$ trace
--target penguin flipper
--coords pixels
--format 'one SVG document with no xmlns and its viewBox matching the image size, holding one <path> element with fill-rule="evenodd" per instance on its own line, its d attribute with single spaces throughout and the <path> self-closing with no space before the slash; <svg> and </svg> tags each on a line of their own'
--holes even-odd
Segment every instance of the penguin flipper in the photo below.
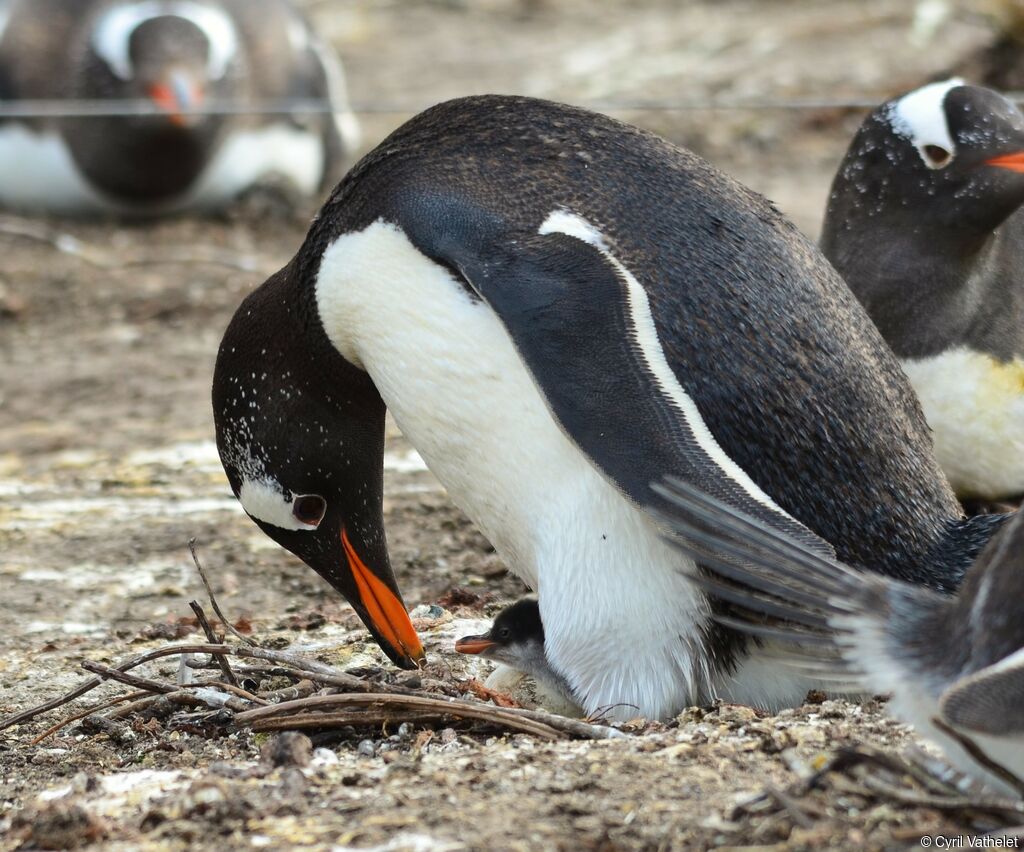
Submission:
<svg viewBox="0 0 1024 852">
<path fill-rule="evenodd" d="M 1024 648 L 999 662 L 983 669 L 954 683 L 940 698 L 940 709 L 944 720 L 959 730 L 996 736 L 1018 736 L 1024 733 Z"/>
<path fill-rule="evenodd" d="M 552 231 L 518 241 L 500 257 L 448 257 L 470 285 L 497 314 L 555 418 L 569 438 L 622 493 L 652 514 L 665 499 L 652 485 L 668 475 L 687 482 L 764 523 L 781 530 L 811 552 L 830 558 L 835 554 L 830 545 L 782 509 L 726 454 L 706 425 L 695 402 L 680 381 L 660 343 L 646 292 L 628 270 L 602 245 L 568 233 Z"/>
<path fill-rule="evenodd" d="M 753 634 L 768 618 L 772 624 L 779 618 L 785 623 L 775 626 L 776 637 L 802 643 L 816 632 L 829 637 L 833 618 L 859 614 L 859 592 L 869 580 L 836 560 L 813 551 L 771 525 L 751 517 L 687 483 L 671 478 L 653 487 L 665 497 L 669 508 L 656 510 L 671 533 L 670 541 L 693 558 L 703 570 L 694 574 L 693 580 L 717 600 L 741 607 L 746 621 L 724 616 L 716 619 L 729 626 Z"/>
</svg>

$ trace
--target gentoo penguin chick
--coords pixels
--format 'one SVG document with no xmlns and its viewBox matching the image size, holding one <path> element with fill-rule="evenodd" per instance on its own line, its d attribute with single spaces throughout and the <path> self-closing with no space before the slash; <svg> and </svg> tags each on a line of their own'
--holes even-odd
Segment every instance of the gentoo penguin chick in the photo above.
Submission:
<svg viewBox="0 0 1024 852">
<path fill-rule="evenodd" d="M 995 92 L 953 80 L 924 87 L 882 105 L 867 118 L 856 135 L 834 180 L 823 229 L 821 247 L 867 310 L 899 358 L 917 392 L 934 435 L 936 454 L 955 490 L 963 497 L 998 498 L 1024 494 L 1024 221 L 1024 117 L 1013 104 Z"/>
<path fill-rule="evenodd" d="M 544 631 L 539 604 L 536 598 L 526 597 L 504 609 L 495 618 L 490 630 L 486 634 L 463 637 L 456 641 L 455 650 L 463 654 L 476 654 L 503 664 L 529 675 L 543 687 L 559 695 L 571 703 L 578 703 L 565 679 L 552 669 L 546 657 Z"/>
<path fill-rule="evenodd" d="M 826 260 L 770 204 L 693 155 L 651 134 L 584 110 L 533 99 L 484 95 L 440 104 L 405 123 L 348 174 L 318 216 L 294 260 L 244 300 L 224 336 L 214 373 L 213 404 L 219 452 L 232 489 L 251 519 L 344 594 L 395 663 L 413 667 L 423 655 L 390 566 L 384 530 L 382 461 L 386 407 L 456 503 L 472 519 L 508 566 L 539 592 L 547 659 L 590 713 L 612 705 L 615 718 L 662 718 L 714 697 L 769 708 L 797 704 L 814 683 L 774 665 L 753 642 L 713 624 L 707 599 L 686 572 L 690 559 L 664 541 L 654 510 L 663 500 L 650 486 L 668 473 L 689 481 L 823 552 L 909 582 L 951 591 L 1003 517 L 966 519 L 933 457 L 927 428 L 907 379 L 870 320 Z"/>
<path fill-rule="evenodd" d="M 808 659 L 859 684 L 863 692 L 892 693 L 891 712 L 937 743 L 960 768 L 1007 792 L 1024 795 L 1024 622 L 1019 613 L 1024 594 L 1024 515 L 1019 513 L 998 531 L 970 570 L 955 598 L 879 575 L 861 572 L 813 551 L 774 528 L 683 484 L 669 484 L 665 488 L 674 505 L 668 513 L 680 544 L 711 574 L 698 581 L 731 609 L 722 622 L 785 648 L 790 660 L 806 663 Z"/>
<path fill-rule="evenodd" d="M 127 109 L 148 105 L 149 114 L 0 119 L 0 204 L 21 209 L 70 213 L 148 214 L 224 206 L 255 186 L 272 183 L 290 197 L 314 195 L 338 178 L 344 148 L 353 144 L 357 127 L 348 108 L 340 63 L 287 0 L 9 0 L 0 39 L 0 96 L 9 101 L 75 100 L 125 102 Z M 219 108 L 289 99 L 322 100 L 334 103 L 335 116 L 213 114 Z"/>
</svg>

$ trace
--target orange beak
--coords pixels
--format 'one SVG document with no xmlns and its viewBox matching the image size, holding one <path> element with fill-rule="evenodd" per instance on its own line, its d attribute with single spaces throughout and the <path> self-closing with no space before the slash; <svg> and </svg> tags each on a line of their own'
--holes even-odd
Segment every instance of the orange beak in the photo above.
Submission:
<svg viewBox="0 0 1024 852">
<path fill-rule="evenodd" d="M 373 574 L 356 552 L 347 535 L 347 531 L 343 529 L 341 537 L 343 546 L 358 592 L 359 602 L 365 611 L 373 630 L 400 655 L 408 658 L 418 665 L 424 663 L 426 658 L 424 650 L 403 603 L 392 590 Z"/>
<path fill-rule="evenodd" d="M 173 74 L 168 83 L 161 83 L 150 85 L 147 90 L 150 99 L 162 110 L 167 113 L 170 121 L 177 126 L 182 127 L 189 126 L 195 120 L 195 116 L 187 114 L 189 110 L 193 109 L 201 104 L 203 100 L 203 90 L 180 74 Z"/>
<path fill-rule="evenodd" d="M 1024 173 L 1024 150 L 1012 153 L 998 156 L 985 161 L 986 165 L 994 166 L 1016 172 Z"/>
<path fill-rule="evenodd" d="M 485 652 L 496 644 L 485 634 L 480 636 L 469 636 L 458 639 L 455 645 L 455 649 L 458 653 L 467 654 L 480 654 Z"/>
</svg>

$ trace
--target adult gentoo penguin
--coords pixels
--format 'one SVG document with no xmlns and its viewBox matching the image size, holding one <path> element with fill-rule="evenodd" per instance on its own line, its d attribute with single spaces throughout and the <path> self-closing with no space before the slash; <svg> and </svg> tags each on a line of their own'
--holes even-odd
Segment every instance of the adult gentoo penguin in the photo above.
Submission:
<svg viewBox="0 0 1024 852">
<path fill-rule="evenodd" d="M 290 195 L 311 195 L 332 184 L 339 176 L 343 149 L 354 144 L 356 125 L 347 104 L 341 64 L 287 0 L 10 0 L 0 38 L 0 97 L 7 101 L 124 101 L 151 105 L 151 114 L 0 119 L 0 204 L 19 208 L 63 212 L 154 213 L 223 206 L 254 186 L 270 181 Z M 189 111 L 291 99 L 322 99 L 333 103 L 337 115 L 250 115 L 198 114 Z"/>
<path fill-rule="evenodd" d="M 882 105 L 865 120 L 850 146 L 832 186 L 821 242 L 824 252 L 847 281 L 901 361 L 918 394 L 935 438 L 936 454 L 958 494 L 995 499 L 1024 493 L 1024 288 L 1020 282 L 1024 262 L 1024 136 L 1024 114 L 996 92 L 952 80 L 929 85 Z"/>
<path fill-rule="evenodd" d="M 650 511 L 660 500 L 649 484 L 670 472 L 791 533 L 847 560 L 911 582 L 952 590 L 1001 517 L 966 520 L 933 458 L 925 423 L 906 378 L 865 313 L 823 257 L 772 206 L 696 157 L 646 132 L 580 109 L 526 98 L 487 96 L 450 101 L 419 114 L 353 168 L 324 206 L 295 258 L 244 301 L 226 332 L 217 360 L 212 394 L 218 445 L 231 486 L 247 513 L 274 539 L 298 555 L 350 600 L 393 661 L 409 667 L 422 655 L 388 562 L 382 516 L 382 453 L 385 406 L 446 488 L 514 571 L 539 593 L 548 660 L 589 710 L 614 705 L 622 716 L 664 716 L 714 695 L 767 707 L 801 699 L 807 683 L 778 673 L 735 636 L 712 626 L 706 600 L 685 573 L 689 560 L 665 542 Z"/>
<path fill-rule="evenodd" d="M 830 674 L 844 675 L 867 691 L 892 694 L 891 711 L 940 745 L 960 768 L 1010 793 L 1024 796 L 1024 623 L 1019 612 L 1024 589 L 1024 516 L 1019 513 L 997 532 L 971 568 L 955 598 L 881 576 L 853 570 L 776 530 L 686 485 L 669 483 L 664 490 L 674 504 L 669 520 L 681 543 L 712 575 L 694 579 L 737 611 L 722 621 L 763 639 L 784 642 L 792 662 L 822 666 Z"/>
</svg>

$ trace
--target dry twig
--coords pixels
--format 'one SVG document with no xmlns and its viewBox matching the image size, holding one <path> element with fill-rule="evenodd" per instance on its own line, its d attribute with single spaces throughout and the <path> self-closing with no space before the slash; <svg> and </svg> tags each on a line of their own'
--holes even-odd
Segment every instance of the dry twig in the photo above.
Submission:
<svg viewBox="0 0 1024 852">
<path fill-rule="evenodd" d="M 246 644 L 253 646 L 258 645 L 252 639 L 241 634 L 224 615 L 220 607 L 211 585 L 198 557 L 196 546 L 196 538 L 191 538 L 188 544 L 189 549 L 214 611 L 226 629 L 239 640 Z"/>
<path fill-rule="evenodd" d="M 195 615 L 208 640 L 212 644 L 223 644 L 223 640 L 217 636 L 209 622 L 200 604 L 197 601 L 193 600 L 188 603 Z M 217 662 L 228 683 L 234 687 L 238 687 L 238 682 L 225 656 L 218 656 L 214 658 Z"/>
</svg>

